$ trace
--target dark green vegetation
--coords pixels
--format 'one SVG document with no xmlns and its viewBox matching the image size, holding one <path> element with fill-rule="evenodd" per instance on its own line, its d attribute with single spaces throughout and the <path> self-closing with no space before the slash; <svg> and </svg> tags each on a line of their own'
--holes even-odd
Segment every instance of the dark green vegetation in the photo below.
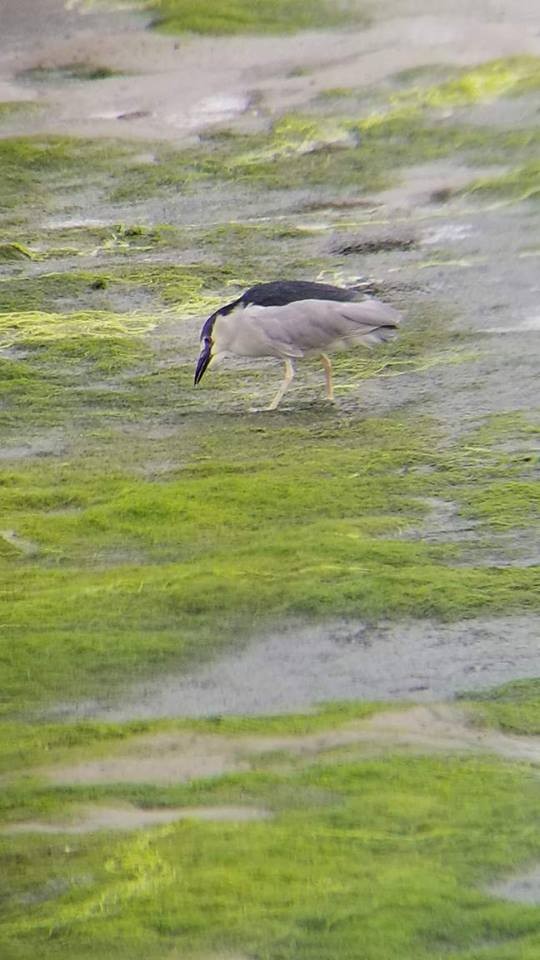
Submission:
<svg viewBox="0 0 540 960">
<path fill-rule="evenodd" d="M 470 187 L 470 192 L 482 195 L 506 197 L 515 200 L 539 199 L 540 195 L 540 162 L 532 160 L 531 162 L 511 170 L 510 172 L 476 181 Z"/>
<path fill-rule="evenodd" d="M 29 249 L 25 248 L 22 244 L 18 243 L 9 242 L 0 244 L 0 262 L 32 259 L 32 254 Z"/>
<path fill-rule="evenodd" d="M 401 757 L 361 760 L 329 755 L 286 775 L 262 770 L 209 782 L 171 788 L 114 788 L 55 788 L 65 808 L 80 800 L 129 797 L 148 804 L 262 804 L 272 817 L 264 822 L 234 824 L 188 821 L 128 835 L 14 836 L 4 838 L 4 862 L 10 872 L 1 874 L 4 921 L 1 943 L 4 960 L 67 958 L 115 955 L 132 959 L 244 955 L 274 958 L 354 958 L 360 942 L 365 960 L 429 960 L 442 955 L 467 960 L 481 956 L 494 960 L 534 960 L 540 947 L 537 909 L 496 900 L 482 891 L 482 885 L 513 864 L 539 855 L 538 782 L 529 771 L 488 760 Z M 53 788 L 36 788 L 31 807 L 45 810 L 55 800 Z"/>
<path fill-rule="evenodd" d="M 112 145 L 98 141 L 75 140 L 70 138 L 36 136 L 12 138 L 0 140 L 0 166 L 2 170 L 2 178 L 0 182 L 0 214 L 6 218 L 4 222 L 16 228 L 21 224 L 26 224 L 31 223 L 35 227 L 37 217 L 52 207 L 63 196 L 69 201 L 79 197 L 82 190 L 103 189 L 110 183 L 125 157 L 132 154 L 133 148 L 118 144 Z"/>
<path fill-rule="evenodd" d="M 146 5 L 155 15 L 154 26 L 168 33 L 228 34 L 245 33 L 283 33 L 307 29 L 339 26 L 365 21 L 360 4 L 344 2 L 333 3 L 328 0 L 207 0 L 203 3 L 192 0 L 155 0 Z"/>
<path fill-rule="evenodd" d="M 371 228 L 338 205 L 393 181 L 409 166 L 440 158 L 534 170 L 538 128 L 495 130 L 464 115 L 440 116 L 450 108 L 470 111 L 475 102 L 508 94 L 527 95 L 537 86 L 538 62 L 522 58 L 433 78 L 433 71 L 393 79 L 388 96 L 337 90 L 341 115 L 322 97 L 303 115 L 280 118 L 262 135 L 215 134 L 191 150 L 41 137 L 0 141 L 0 199 L 6 223 L 0 255 L 0 620 L 2 821 L 78 817 L 82 804 L 151 806 L 261 806 L 270 819 L 241 823 L 186 822 L 125 834 L 3 834 L 0 845 L 1 960 L 220 959 L 224 958 L 375 960 L 536 960 L 540 951 L 538 910 L 489 897 L 483 884 L 540 853 L 538 780 L 528 768 L 491 759 L 366 754 L 366 744 L 292 755 L 285 740 L 355 726 L 382 706 L 334 703 L 309 715 L 115 723 L 34 721 L 56 702 L 120 694 L 132 681 L 183 668 L 293 616 L 312 621 L 342 613 L 361 620 L 404 617 L 458 618 L 539 609 L 539 568 L 484 559 L 508 535 L 518 540 L 538 520 L 534 419 L 513 413 L 488 417 L 473 410 L 452 434 L 424 409 L 430 372 L 461 371 L 479 347 L 454 332 L 449 297 L 406 282 L 381 289 L 407 316 L 401 339 L 370 356 L 350 355 L 336 361 L 337 411 L 321 401 L 322 374 L 316 363 L 306 366 L 289 404 L 270 417 L 246 412 L 272 394 L 275 371 L 252 366 L 209 374 L 200 390 L 191 387 L 199 317 L 252 282 L 281 274 L 340 281 L 364 272 L 386 277 L 383 261 L 338 256 L 327 248 L 327 233 Z M 224 739 L 279 738 L 269 755 L 257 740 L 247 771 L 188 783 L 137 782 L 107 783 L 48 782 L 44 766 L 123 756 L 140 734 L 172 737 L 187 733 Z M 530 734 L 540 730 L 537 682 L 506 685 L 465 705 L 479 721 Z M 474 538 L 423 537 L 439 504 L 453 506 L 458 525 L 474 525 Z M 384 254 L 394 266 L 421 265 L 426 254 L 414 246 Z M 428 254 L 442 268 L 456 254 L 443 247 Z M 246 29 L 264 8 L 244 6 Z M 237 209 L 250 212 L 246 223 L 229 222 Z"/>
<path fill-rule="evenodd" d="M 455 70 L 444 68 L 445 78 L 439 84 L 431 86 L 414 86 L 414 82 L 432 74 L 433 70 L 428 67 L 413 71 L 405 71 L 394 78 L 406 87 L 394 97 L 394 103 L 406 103 L 435 108 L 472 105 L 484 100 L 488 100 L 503 96 L 520 96 L 540 89 L 540 63 L 537 57 L 523 55 L 484 63 L 473 69 Z"/>
<path fill-rule="evenodd" d="M 474 705 L 475 711 L 482 722 L 497 726 L 504 730 L 515 733 L 540 736 L 540 679 L 535 679 L 510 682 L 487 692 L 478 694 L 474 699 L 469 694 L 463 698 Z"/>
<path fill-rule="evenodd" d="M 106 379 L 134 361 L 129 340 L 89 337 L 86 351 L 64 339 L 40 346 L 48 363 L 62 364 L 68 373 L 51 383 L 26 360 L 6 363 L 17 383 L 8 380 L 11 418 L 40 416 L 52 429 L 84 431 L 85 444 L 61 441 L 57 455 L 4 471 L 2 486 L 5 528 L 17 534 L 5 539 L 2 551 L 5 639 L 3 699 L 6 707 L 47 697 L 102 690 L 127 669 L 132 677 L 183 656 L 206 656 L 220 644 L 277 616 L 351 614 L 366 618 L 415 614 L 449 617 L 537 605 L 539 580 L 537 569 L 456 566 L 457 549 L 398 539 L 397 534 L 424 514 L 424 497 L 467 498 L 470 483 L 483 492 L 480 512 L 488 524 L 531 519 L 523 510 L 522 477 L 527 468 L 520 459 L 492 454 L 478 464 L 456 450 L 433 455 L 434 438 L 427 425 L 411 430 L 404 419 L 341 421 L 337 431 L 333 415 L 277 417 L 262 427 L 250 417 L 244 425 L 232 413 L 185 419 L 196 403 L 189 396 L 191 370 L 126 376 L 109 388 Z M 163 404 L 173 395 L 179 413 L 162 418 Z M 82 386 L 92 368 L 99 370 L 100 385 Z M 158 423 L 171 426 L 160 439 Z M 233 378 L 222 374 L 221 389 Z"/>
<path fill-rule="evenodd" d="M 65 81 L 91 81 L 109 78 L 120 74 L 107 67 L 84 62 L 74 62 L 63 65 L 52 67 L 45 67 L 41 66 L 27 69 L 18 75 L 18 79 L 26 80 L 32 83 L 47 82 L 57 83 Z"/>
</svg>

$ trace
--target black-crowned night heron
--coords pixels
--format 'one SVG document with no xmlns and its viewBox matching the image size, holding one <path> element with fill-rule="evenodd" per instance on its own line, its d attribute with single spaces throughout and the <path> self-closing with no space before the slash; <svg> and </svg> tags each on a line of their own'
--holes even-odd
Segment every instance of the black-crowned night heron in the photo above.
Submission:
<svg viewBox="0 0 540 960">
<path fill-rule="evenodd" d="M 401 317 L 395 309 L 375 299 L 363 299 L 357 290 L 306 281 L 276 281 L 254 285 L 234 301 L 220 308 L 207 319 L 201 330 L 201 350 L 195 373 L 194 384 L 198 384 L 208 366 L 228 355 L 244 357 L 274 357 L 284 359 L 285 377 L 277 393 L 267 409 L 272 410 L 277 407 L 295 375 L 294 360 L 319 354 L 325 371 L 327 398 L 333 400 L 332 371 L 328 353 L 346 350 L 358 345 L 370 346 L 389 340 L 394 336 Z"/>
</svg>

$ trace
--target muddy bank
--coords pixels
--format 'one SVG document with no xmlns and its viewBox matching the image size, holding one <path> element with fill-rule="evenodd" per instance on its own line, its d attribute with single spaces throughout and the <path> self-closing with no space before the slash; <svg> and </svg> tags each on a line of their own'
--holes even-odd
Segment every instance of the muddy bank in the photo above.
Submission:
<svg viewBox="0 0 540 960">
<path fill-rule="evenodd" d="M 162 36 L 148 29 L 152 17 L 129 10 L 103 10 L 51 0 L 40 6 L 40 17 L 36 19 L 34 3 L 5 0 L 2 12 L 2 39 L 0 43 L 0 100 L 29 100 L 39 105 L 38 113 L 16 116 L 2 124 L 2 137 L 14 133 L 49 133 L 184 141 L 210 125 L 235 122 L 238 129 L 260 129 L 282 112 L 300 109 L 323 90 L 371 86 L 400 71 L 436 64 L 463 66 L 490 58 L 540 52 L 540 36 L 530 28 L 537 12 L 534 0 L 524 0 L 507 8 L 489 1 L 476 5 L 472 17 L 469 5 L 439 4 L 435 13 L 429 5 L 396 2 L 367 7 L 368 24 L 363 28 L 303 33 L 297 36 L 227 37 Z M 108 71 L 110 75 L 91 83 L 62 76 L 62 69 L 72 64 L 93 65 Z"/>
<path fill-rule="evenodd" d="M 269 815 L 265 810 L 249 807 L 192 807 L 173 809 L 140 809 L 126 804 L 121 806 L 97 806 L 80 809 L 69 821 L 22 821 L 14 824 L 7 828 L 6 833 L 69 834 L 77 835 L 99 831 L 126 831 L 151 827 L 184 820 L 196 820 L 239 823 L 266 819 Z"/>
<path fill-rule="evenodd" d="M 133 737 L 125 746 L 117 744 L 111 753 L 96 759 L 40 768 L 34 772 L 48 783 L 83 787 L 94 784 L 158 783 L 171 785 L 218 778 L 228 774 L 243 774 L 263 766 L 267 769 L 296 762 L 310 763 L 318 758 L 333 763 L 356 750 L 365 757 L 400 751 L 412 754 L 439 753 L 488 753 L 510 760 L 537 763 L 540 759 L 540 737 L 518 736 L 484 728 L 462 709 L 444 703 L 378 712 L 367 719 L 349 722 L 338 728 L 300 735 L 291 732 L 280 735 L 273 733 L 232 735 L 173 731 Z M 97 829 L 100 825 L 100 808 L 91 811 L 88 817 L 94 817 Z M 105 807 L 101 812 L 103 822 L 116 815 Z M 179 818 L 177 810 L 171 812 L 171 819 Z M 256 814 L 248 807 L 247 816 Z M 128 809 L 126 823 L 133 812 Z M 148 818 L 156 811 L 148 811 Z"/>
<path fill-rule="evenodd" d="M 60 706 L 57 713 L 73 717 L 88 716 L 117 721 L 138 717 L 199 716 L 226 714 L 273 714 L 306 709 L 321 701 L 354 699 L 432 701 L 453 697 L 456 693 L 484 689 L 515 678 L 532 677 L 538 675 L 538 621 L 533 616 L 466 620 L 452 625 L 421 621 L 372 625 L 346 620 L 315 626 L 294 625 L 282 632 L 265 634 L 241 651 L 233 651 L 208 666 L 139 686 L 120 705 L 91 703 Z"/>
</svg>

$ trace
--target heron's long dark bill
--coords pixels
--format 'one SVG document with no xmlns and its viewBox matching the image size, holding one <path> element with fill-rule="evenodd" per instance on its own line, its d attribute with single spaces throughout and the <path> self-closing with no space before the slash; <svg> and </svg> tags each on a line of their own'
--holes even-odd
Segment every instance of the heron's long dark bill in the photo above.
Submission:
<svg viewBox="0 0 540 960">
<path fill-rule="evenodd" d="M 194 385 L 198 384 L 202 378 L 211 360 L 211 344 L 205 344 L 200 354 L 197 364 L 194 379 Z"/>
</svg>

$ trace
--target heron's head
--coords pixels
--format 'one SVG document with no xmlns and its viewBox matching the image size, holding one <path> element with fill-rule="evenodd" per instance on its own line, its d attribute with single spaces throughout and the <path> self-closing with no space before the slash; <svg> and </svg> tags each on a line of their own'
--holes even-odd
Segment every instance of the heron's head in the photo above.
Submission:
<svg viewBox="0 0 540 960">
<path fill-rule="evenodd" d="M 194 385 L 198 384 L 202 378 L 213 357 L 212 350 L 213 344 L 213 340 L 211 336 L 201 338 L 201 351 L 197 362 L 194 379 Z"/>
<path fill-rule="evenodd" d="M 214 345 L 214 327 L 217 313 L 209 317 L 202 328 L 200 337 L 201 349 L 196 367 L 194 379 L 194 386 L 199 383 L 215 354 Z"/>
<path fill-rule="evenodd" d="M 195 371 L 194 384 L 198 385 L 206 370 L 213 361 L 219 362 L 221 358 L 228 355 L 231 343 L 231 330 L 223 318 L 228 317 L 241 302 L 242 297 L 220 308 L 207 319 L 202 328 L 200 336 L 201 349 Z"/>
</svg>

